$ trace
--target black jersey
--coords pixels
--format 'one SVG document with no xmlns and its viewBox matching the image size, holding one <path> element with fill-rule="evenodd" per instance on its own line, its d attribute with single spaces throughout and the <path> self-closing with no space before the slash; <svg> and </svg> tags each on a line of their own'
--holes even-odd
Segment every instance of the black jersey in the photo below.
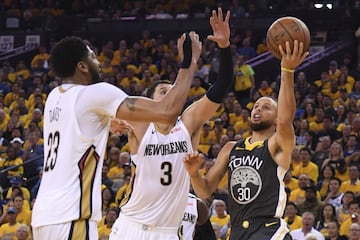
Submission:
<svg viewBox="0 0 360 240">
<path fill-rule="evenodd" d="M 268 140 L 252 143 L 249 142 L 250 137 L 236 143 L 231 151 L 228 166 L 229 176 L 228 174 L 229 192 L 229 210 L 231 217 L 231 224 L 236 225 L 247 219 L 262 218 L 281 218 L 285 209 L 286 199 L 285 187 L 283 180 L 285 174 L 287 170 L 277 165 L 271 156 L 268 147 Z"/>
</svg>

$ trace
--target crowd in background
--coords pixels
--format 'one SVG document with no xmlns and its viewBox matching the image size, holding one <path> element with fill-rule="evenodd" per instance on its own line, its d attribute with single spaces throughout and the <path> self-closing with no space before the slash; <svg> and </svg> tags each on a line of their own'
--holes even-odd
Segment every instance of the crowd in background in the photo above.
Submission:
<svg viewBox="0 0 360 240">
<path fill-rule="evenodd" d="M 284 181 L 288 194 L 288 202 L 284 217 L 292 230 L 312 231 L 312 227 L 329 239 L 335 239 L 336 233 L 350 237 L 355 232 L 360 233 L 360 226 L 351 224 L 360 220 L 360 63 L 350 53 L 344 53 L 341 58 L 332 60 L 316 79 L 308 79 L 306 72 L 295 72 L 295 87 L 297 110 L 293 125 L 296 133 L 296 147 L 293 152 L 291 168 L 287 173 Z M 2 61 L 0 72 L 0 170 L 5 169 L 0 176 L 1 203 L 0 228 L 0 239 L 5 239 L 2 234 L 7 231 L 18 231 L 16 239 L 30 239 L 24 235 L 30 231 L 31 208 L 41 181 L 44 151 L 42 135 L 44 106 L 48 93 L 61 83 L 61 79 L 53 76 L 49 62 L 51 48 L 55 41 L 41 47 L 30 63 L 20 59 L 14 66 L 10 61 Z M 268 50 L 263 39 L 256 39 L 252 31 L 240 33 L 233 31 L 231 35 L 231 46 L 234 65 L 234 87 L 211 120 L 203 124 L 199 149 L 204 158 L 203 175 L 212 167 L 221 148 L 227 141 L 243 139 L 250 136 L 249 117 L 253 103 L 261 96 L 271 96 L 276 98 L 278 88 L 276 79 L 256 79 L 256 71 L 245 61 Z M 145 29 L 138 40 L 131 42 L 125 39 L 115 42 L 111 40 L 101 44 L 86 39 L 88 45 L 96 52 L 101 63 L 103 80 L 121 88 L 130 95 L 145 95 L 147 89 L 154 81 L 162 79 L 175 80 L 179 66 L 179 59 L 175 39 L 167 39 L 161 34 L 155 36 Z M 123 197 L 131 176 L 131 160 L 126 136 L 110 135 L 104 163 L 102 167 L 103 189 L 102 193 L 103 205 L 103 219 L 99 224 L 99 239 L 106 239 L 117 216 L 117 206 Z M 195 101 L 199 96 L 203 95 L 216 78 L 219 65 L 219 53 L 215 43 L 203 39 L 203 52 L 188 95 L 188 102 Z M 214 197 L 211 221 L 219 239 L 226 239 L 230 230 L 228 213 L 226 212 L 227 188 L 227 177 L 225 176 L 219 185 Z M 31 4 L 47 6 L 56 10 L 55 14 L 64 14 L 66 1 L 26 1 L 28 6 L 23 6 L 17 1 L 0 1 L 0 8 L 7 11 L 11 10 L 14 3 L 21 10 L 31 9 Z M 120 4 L 123 11 L 137 11 L 136 3 L 147 9 L 167 8 L 163 1 L 109 1 Z M 85 11 L 93 8 L 95 3 L 104 8 L 105 1 L 72 1 L 72 10 L 76 11 L 77 4 L 86 3 L 79 11 Z M 203 5 L 214 6 L 215 1 L 201 1 Z M 185 1 L 184 7 L 190 7 L 190 1 Z"/>
</svg>

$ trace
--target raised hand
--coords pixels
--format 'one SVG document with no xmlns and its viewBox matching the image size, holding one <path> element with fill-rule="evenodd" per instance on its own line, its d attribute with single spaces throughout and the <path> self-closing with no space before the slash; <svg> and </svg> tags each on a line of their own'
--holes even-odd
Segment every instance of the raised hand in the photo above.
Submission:
<svg viewBox="0 0 360 240">
<path fill-rule="evenodd" d="M 193 31 L 191 31 L 188 36 L 190 37 L 191 43 L 191 52 L 192 50 L 191 57 L 191 63 L 197 64 L 198 60 L 200 57 L 202 49 L 202 44 L 200 40 L 199 39 L 199 35 L 197 34 Z M 179 39 L 178 37 L 177 43 L 178 53 L 181 61 L 183 62 L 184 58 L 184 43 L 186 39 L 186 33 L 183 33 Z"/>
<path fill-rule="evenodd" d="M 222 10 L 219 6 L 217 13 L 216 10 L 212 10 L 212 15 L 210 18 L 210 24 L 212 28 L 213 32 L 213 35 L 208 35 L 207 38 L 217 43 L 220 48 L 225 48 L 229 46 L 230 44 L 229 37 L 230 39 L 230 30 L 229 23 L 230 15 L 230 11 L 227 11 L 225 18 L 224 20 Z"/>
<path fill-rule="evenodd" d="M 203 159 L 197 151 L 194 152 L 189 154 L 188 153 L 184 160 L 184 165 L 190 176 L 194 176 L 198 175 L 198 171 L 201 166 L 203 163 Z"/>
<path fill-rule="evenodd" d="M 296 39 L 294 42 L 293 52 L 291 50 L 289 42 L 285 42 L 286 48 L 287 49 L 283 49 L 281 45 L 279 47 L 280 52 L 282 56 L 281 61 L 281 67 L 284 68 L 293 70 L 300 65 L 303 61 L 308 55 L 308 51 L 304 53 L 304 46 L 302 42 L 299 43 Z"/>
<path fill-rule="evenodd" d="M 133 130 L 133 126 L 128 123 L 127 121 L 118 119 L 116 118 L 111 118 L 110 121 L 110 132 L 114 134 L 124 135 L 124 134 L 128 135 L 128 136 L 132 134 Z"/>
</svg>

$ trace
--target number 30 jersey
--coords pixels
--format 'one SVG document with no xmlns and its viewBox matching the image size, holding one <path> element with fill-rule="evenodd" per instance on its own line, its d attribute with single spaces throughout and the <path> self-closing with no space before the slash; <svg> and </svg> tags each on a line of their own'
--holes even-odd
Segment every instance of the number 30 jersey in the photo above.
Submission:
<svg viewBox="0 0 360 240">
<path fill-rule="evenodd" d="M 134 221 L 142 224 L 165 227 L 179 227 L 183 217 L 186 206 L 190 184 L 190 180 L 187 172 L 184 166 L 183 161 L 187 153 L 191 153 L 193 150 L 190 136 L 186 128 L 180 118 L 168 134 L 161 134 L 155 127 L 153 123 L 150 123 L 139 146 L 138 151 L 135 155 L 130 155 L 135 168 L 135 174 L 126 192 L 126 195 L 121 204 L 121 213 Z"/>
<path fill-rule="evenodd" d="M 49 95 L 45 105 L 44 116 L 44 167 L 40 186 L 32 213 L 32 223 L 33 227 L 64 223 L 79 219 L 87 219 L 98 222 L 101 218 L 101 174 L 104 154 L 109 133 L 109 118 L 115 115 L 118 107 L 127 95 L 121 90 L 109 84 L 101 83 L 86 86 L 82 85 L 66 84 L 53 89 Z"/>
</svg>

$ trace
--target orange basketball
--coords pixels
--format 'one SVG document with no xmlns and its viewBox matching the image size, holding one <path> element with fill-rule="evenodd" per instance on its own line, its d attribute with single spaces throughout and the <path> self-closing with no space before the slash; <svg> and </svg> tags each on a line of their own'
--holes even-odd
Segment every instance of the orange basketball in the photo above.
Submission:
<svg viewBox="0 0 360 240">
<path fill-rule="evenodd" d="M 308 50 L 310 45 L 310 33 L 308 28 L 304 22 L 297 18 L 288 16 L 277 19 L 275 22 L 272 23 L 267 32 L 266 39 L 266 43 L 268 48 L 274 57 L 281 59 L 281 54 L 278 46 L 281 45 L 285 51 L 285 45 L 286 41 L 289 41 L 291 49 L 293 49 L 294 40 L 298 40 L 299 42 L 303 42 L 304 46 L 304 52 Z"/>
</svg>

